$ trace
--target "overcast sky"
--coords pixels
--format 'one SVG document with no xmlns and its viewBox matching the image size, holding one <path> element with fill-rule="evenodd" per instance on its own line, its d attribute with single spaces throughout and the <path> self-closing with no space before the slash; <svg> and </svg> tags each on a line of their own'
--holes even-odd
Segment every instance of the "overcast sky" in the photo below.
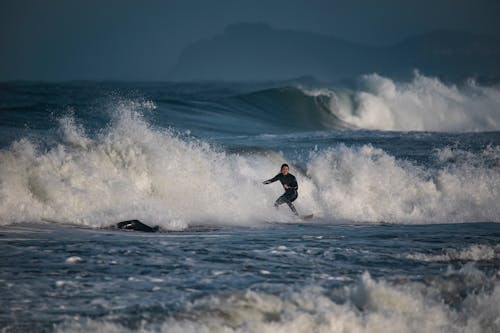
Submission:
<svg viewBox="0 0 500 333">
<path fill-rule="evenodd" d="M 180 0 L 176 1 L 138 0 L 0 0 L 0 80 L 26 79 L 31 80 L 113 79 L 130 80 L 158 80 L 167 79 L 167 74 L 175 63 L 182 49 L 196 40 L 209 38 L 222 31 L 228 24 L 242 22 L 265 22 L 276 28 L 308 31 L 332 35 L 356 42 L 375 44 L 390 44 L 412 35 L 437 29 L 452 29 L 500 36 L 500 0 L 329 0 Z"/>
</svg>

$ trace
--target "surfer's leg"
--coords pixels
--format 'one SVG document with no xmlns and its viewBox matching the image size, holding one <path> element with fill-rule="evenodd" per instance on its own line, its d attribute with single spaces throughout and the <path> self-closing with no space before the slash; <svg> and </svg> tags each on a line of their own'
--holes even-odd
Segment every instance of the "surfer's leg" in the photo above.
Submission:
<svg viewBox="0 0 500 333">
<path fill-rule="evenodd" d="M 298 213 L 292 202 L 297 198 L 297 195 L 291 196 L 285 193 L 276 200 L 274 204 L 275 208 L 278 208 L 278 206 L 284 203 L 286 203 L 295 215 L 298 215 Z"/>
<path fill-rule="evenodd" d="M 287 202 L 288 200 L 285 194 L 284 194 L 281 196 L 275 201 L 274 206 L 277 209 L 279 205 L 280 205 Z"/>
<path fill-rule="evenodd" d="M 295 207 L 292 202 L 288 201 L 286 202 L 289 207 L 295 215 L 298 215 L 298 213 Z"/>
<path fill-rule="evenodd" d="M 296 200 L 298 196 L 296 192 L 295 194 L 291 196 L 287 196 L 287 200 L 286 202 L 287 204 L 294 214 L 298 216 L 298 213 L 295 207 L 292 202 Z"/>
</svg>

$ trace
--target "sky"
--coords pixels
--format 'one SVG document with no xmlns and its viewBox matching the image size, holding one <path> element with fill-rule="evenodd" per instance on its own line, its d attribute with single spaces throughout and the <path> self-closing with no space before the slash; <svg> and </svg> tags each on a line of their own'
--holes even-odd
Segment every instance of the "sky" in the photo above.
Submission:
<svg viewBox="0 0 500 333">
<path fill-rule="evenodd" d="M 331 35 L 355 42 L 379 45 L 391 44 L 410 36 L 438 29 L 458 30 L 500 36 L 500 1 L 494 0 L 305 0 L 141 0 L 0 0 L 0 81 L 13 80 L 167 80 L 169 72 L 176 63 L 183 48 L 200 39 L 208 39 L 222 32 L 227 25 L 242 22 L 256 22 L 269 23 L 273 28 L 306 31 Z"/>
</svg>

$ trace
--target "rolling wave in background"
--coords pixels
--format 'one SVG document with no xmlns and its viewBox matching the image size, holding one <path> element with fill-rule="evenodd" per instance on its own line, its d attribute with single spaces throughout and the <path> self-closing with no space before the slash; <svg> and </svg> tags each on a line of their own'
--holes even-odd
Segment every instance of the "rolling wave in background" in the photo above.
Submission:
<svg viewBox="0 0 500 333">
<path fill-rule="evenodd" d="M 393 131 L 475 132 L 494 131 L 500 130 L 500 86 L 484 86 L 471 79 L 460 85 L 444 83 L 436 78 L 428 77 L 417 72 L 411 82 L 400 82 L 375 74 L 366 75 L 360 78 L 355 89 L 336 88 L 284 87 L 273 88 L 243 95 L 239 97 L 247 103 L 260 109 L 267 118 L 292 128 L 311 129 L 359 129 Z"/>
</svg>

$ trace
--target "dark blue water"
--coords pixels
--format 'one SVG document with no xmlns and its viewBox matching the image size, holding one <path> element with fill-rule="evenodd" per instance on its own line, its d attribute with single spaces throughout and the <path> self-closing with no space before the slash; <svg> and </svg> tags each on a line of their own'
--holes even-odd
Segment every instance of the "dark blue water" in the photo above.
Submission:
<svg viewBox="0 0 500 333">
<path fill-rule="evenodd" d="M 6 332 L 341 332 L 499 332 L 500 223 L 500 89 L 471 82 L 451 85 L 420 75 L 405 83 L 374 75 L 363 77 L 359 87 L 335 87 L 312 82 L 222 83 L 115 83 L 111 82 L 33 83 L 0 83 L 0 328 Z M 275 210 L 272 203 L 283 191 L 279 184 L 263 185 L 262 181 L 275 175 L 282 163 L 288 163 L 299 184 L 299 196 L 295 204 L 301 214 L 315 214 L 307 223 L 295 218 L 285 205 Z M 117 222 L 131 219 L 160 227 L 160 233 L 149 234 L 111 229 Z"/>
<path fill-rule="evenodd" d="M 48 225 L 20 225 L 5 227 L 0 234 L 2 250 L 0 284 L 3 291 L 0 322 L 8 331 L 87 331 L 95 328 L 101 331 L 133 331 L 141 329 L 148 331 L 190 331 L 193 325 L 201 330 L 218 331 L 224 330 L 251 331 L 279 329 L 335 331 L 337 325 L 357 327 L 359 331 L 372 331 L 370 325 L 392 325 L 400 331 L 420 331 L 419 317 L 429 321 L 427 328 L 432 330 L 494 331 L 498 329 L 498 269 L 500 262 L 500 231 L 496 223 L 480 223 L 424 226 L 398 225 L 368 225 L 306 223 L 289 225 L 277 224 L 256 228 L 223 227 L 198 229 L 152 235 L 130 232 L 94 230 Z M 436 311 L 443 313 L 443 322 L 431 322 Z M 482 321 L 475 327 L 476 314 Z"/>
</svg>

